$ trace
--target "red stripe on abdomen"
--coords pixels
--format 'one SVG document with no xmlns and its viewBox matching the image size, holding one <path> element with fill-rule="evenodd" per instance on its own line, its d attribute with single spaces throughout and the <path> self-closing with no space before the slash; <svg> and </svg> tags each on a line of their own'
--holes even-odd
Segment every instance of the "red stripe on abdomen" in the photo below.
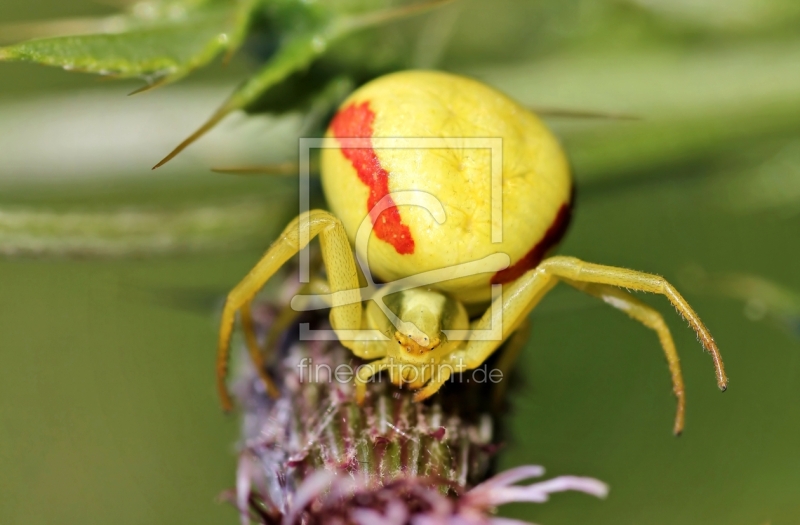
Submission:
<svg viewBox="0 0 800 525">
<path fill-rule="evenodd" d="M 503 284 L 511 282 L 522 276 L 526 272 L 536 267 L 542 260 L 548 251 L 556 245 L 561 239 L 565 233 L 569 224 L 571 217 L 571 204 L 563 204 L 559 210 L 553 222 L 543 237 L 535 246 L 513 265 L 496 273 L 491 280 L 491 284 Z"/>
<path fill-rule="evenodd" d="M 368 101 L 360 104 L 354 103 L 339 111 L 332 120 L 331 127 L 334 136 L 342 143 L 341 139 L 350 138 L 366 139 L 362 148 L 342 147 L 341 152 L 351 163 L 359 178 L 370 190 L 367 206 L 373 225 L 374 232 L 378 238 L 392 245 L 398 254 L 413 254 L 415 245 L 409 227 L 403 223 L 398 209 L 391 200 L 391 206 L 376 216 L 371 211 L 378 202 L 389 194 L 389 173 L 383 168 L 370 140 L 373 135 L 373 125 L 376 114 L 370 109 Z"/>
</svg>

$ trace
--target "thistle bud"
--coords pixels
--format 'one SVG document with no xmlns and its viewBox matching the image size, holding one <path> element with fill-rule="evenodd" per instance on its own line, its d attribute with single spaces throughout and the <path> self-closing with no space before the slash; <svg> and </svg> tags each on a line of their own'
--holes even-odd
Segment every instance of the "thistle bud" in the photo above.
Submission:
<svg viewBox="0 0 800 525">
<path fill-rule="evenodd" d="M 278 335 L 267 336 L 282 306 L 262 303 L 251 309 L 259 340 L 274 342 L 268 350 L 269 371 L 281 394 L 276 398 L 269 397 L 255 369 L 243 358 L 233 390 L 243 411 L 242 428 L 236 489 L 227 496 L 236 503 L 243 525 L 251 523 L 293 525 L 338 524 L 488 524 L 496 507 L 508 502 L 545 502 L 550 493 L 574 489 L 605 498 L 607 485 L 591 478 L 561 477 L 525 486 L 514 485 L 526 479 L 541 476 L 545 471 L 539 466 L 518 467 L 488 479 L 493 458 L 500 445 L 498 411 L 492 411 L 490 389 L 497 385 L 465 381 L 447 386 L 428 402 L 414 402 L 412 390 L 399 388 L 377 375 L 369 385 L 365 404 L 357 405 L 351 380 L 361 362 L 335 340 L 302 340 L 296 324 Z M 308 330 L 330 330 L 326 316 L 314 311 L 298 319 Z"/>
</svg>

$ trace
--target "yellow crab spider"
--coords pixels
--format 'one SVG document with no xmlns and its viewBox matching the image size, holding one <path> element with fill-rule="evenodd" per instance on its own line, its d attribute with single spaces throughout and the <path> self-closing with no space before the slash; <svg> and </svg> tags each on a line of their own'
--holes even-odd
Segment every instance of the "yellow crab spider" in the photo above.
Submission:
<svg viewBox="0 0 800 525">
<path fill-rule="evenodd" d="M 724 391 L 728 382 L 721 357 L 712 336 L 680 293 L 661 276 L 581 261 L 573 257 L 545 256 L 560 240 L 570 219 L 573 183 L 565 156 L 556 139 L 535 115 L 501 93 L 474 80 L 440 72 L 410 71 L 383 76 L 361 87 L 344 102 L 332 120 L 323 143 L 320 164 L 323 189 L 331 211 L 311 210 L 294 219 L 251 271 L 229 294 L 223 312 L 218 344 L 218 388 L 225 409 L 232 407 L 225 383 L 229 340 L 237 312 L 241 311 L 248 348 L 270 392 L 275 391 L 263 365 L 248 316 L 251 300 L 268 279 L 287 261 L 318 235 L 328 283 L 317 286 L 330 306 L 330 324 L 342 344 L 368 363 L 355 374 L 356 401 L 365 399 L 367 381 L 383 370 L 393 383 L 417 389 L 415 400 L 423 400 L 438 391 L 452 374 L 478 367 L 524 324 L 530 312 L 559 281 L 597 297 L 656 332 L 669 366 L 677 407 L 673 431 L 680 433 L 684 423 L 685 395 L 679 360 L 670 331 L 660 313 L 631 296 L 625 289 L 661 294 L 667 298 L 696 332 L 704 348 L 712 355 L 718 386 Z M 353 246 L 368 286 L 361 289 Z M 380 287 L 372 283 L 372 274 L 388 285 Z M 518 336 L 507 346 L 519 348 Z"/>
</svg>

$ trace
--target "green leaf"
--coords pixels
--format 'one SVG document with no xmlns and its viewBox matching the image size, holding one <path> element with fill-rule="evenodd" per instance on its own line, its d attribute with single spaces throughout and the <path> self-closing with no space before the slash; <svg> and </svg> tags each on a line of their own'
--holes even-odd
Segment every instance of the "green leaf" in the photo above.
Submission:
<svg viewBox="0 0 800 525">
<path fill-rule="evenodd" d="M 66 36 L 34 40 L 0 49 L 0 60 L 13 61 L 23 61 L 61 67 L 65 69 L 112 76 L 121 78 L 138 77 L 160 84 L 173 81 L 184 76 L 194 69 L 207 63 L 224 50 L 235 48 L 242 41 L 254 1 L 249 0 L 236 4 L 206 6 L 183 12 L 179 15 L 166 18 L 156 17 L 151 23 L 143 25 L 141 20 L 136 21 L 135 29 L 117 34 L 98 34 L 78 36 Z"/>
<path fill-rule="evenodd" d="M 295 30 L 284 37 L 278 49 L 263 68 L 236 90 L 229 98 L 204 124 L 152 168 L 158 168 L 166 163 L 202 136 L 233 111 L 244 109 L 257 101 L 266 91 L 287 79 L 294 73 L 308 68 L 314 60 L 325 54 L 332 44 L 355 31 L 417 14 L 449 3 L 453 0 L 425 0 L 425 1 L 372 11 L 352 13 L 338 13 L 331 11 L 321 22 L 303 30 Z"/>
<path fill-rule="evenodd" d="M 162 166 L 211 129 L 224 118 L 233 111 L 244 108 L 250 102 L 257 99 L 260 94 L 284 79 L 293 72 L 308 65 L 322 50 L 316 45 L 314 35 L 304 35 L 289 41 L 274 55 L 272 59 L 262 70 L 252 77 L 233 93 L 223 105 L 197 130 L 180 144 L 162 160 L 152 168 L 155 169 Z"/>
</svg>

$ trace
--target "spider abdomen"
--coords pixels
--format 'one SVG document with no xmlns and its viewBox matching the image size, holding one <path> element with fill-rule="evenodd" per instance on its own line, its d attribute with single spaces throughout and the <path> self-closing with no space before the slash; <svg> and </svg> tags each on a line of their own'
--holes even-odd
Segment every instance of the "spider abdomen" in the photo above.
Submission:
<svg viewBox="0 0 800 525">
<path fill-rule="evenodd" d="M 511 266 L 508 270 L 485 272 L 439 283 L 435 286 L 470 304 L 488 299 L 490 282 L 508 282 L 536 265 L 562 235 L 568 218 L 572 183 L 567 161 L 557 140 L 535 115 L 498 91 L 467 78 L 439 72 L 411 71 L 384 76 L 361 87 L 345 101 L 329 127 L 328 136 L 337 147 L 322 151 L 322 181 L 331 211 L 341 219 L 353 243 L 359 227 L 376 204 L 400 192 L 423 192 L 437 199 L 444 211 L 444 221 L 439 225 L 429 210 L 417 205 L 397 205 L 369 215 L 373 228 L 367 252 L 370 269 L 380 280 L 389 281 L 482 259 L 494 253 L 507 253 Z"/>
</svg>

